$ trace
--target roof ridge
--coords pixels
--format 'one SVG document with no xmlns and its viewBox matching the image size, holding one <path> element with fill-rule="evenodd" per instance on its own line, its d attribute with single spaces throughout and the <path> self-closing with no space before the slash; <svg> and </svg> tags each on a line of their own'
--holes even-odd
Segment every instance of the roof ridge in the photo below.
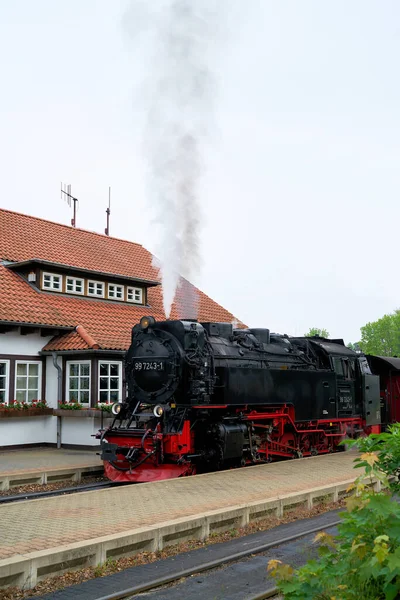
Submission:
<svg viewBox="0 0 400 600">
<path fill-rule="evenodd" d="M 153 254 L 141 244 L 130 240 L 125 239 L 112 236 L 108 236 L 102 233 L 68 225 L 40 217 L 8 209 L 2 208 L 0 206 L 0 213 L 3 212 L 12 214 L 17 215 L 38 221 L 52 224 L 61 227 L 66 228 L 70 231 L 79 231 L 87 233 L 98 236 L 103 238 L 116 240 L 122 242 L 128 243 L 142 248 L 151 254 Z"/>
<path fill-rule="evenodd" d="M 87 331 L 82 325 L 77 325 L 75 329 L 76 333 L 84 340 L 89 347 L 90 348 L 94 349 L 98 349 L 101 347 L 100 346 L 95 340 Z"/>
</svg>

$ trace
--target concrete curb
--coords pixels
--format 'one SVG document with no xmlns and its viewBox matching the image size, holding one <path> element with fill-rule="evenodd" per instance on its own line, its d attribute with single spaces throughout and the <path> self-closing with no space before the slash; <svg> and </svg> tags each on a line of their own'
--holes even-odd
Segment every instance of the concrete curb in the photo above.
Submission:
<svg viewBox="0 0 400 600">
<path fill-rule="evenodd" d="M 69 480 L 75 482 L 80 482 L 83 473 L 97 475 L 104 473 L 104 469 L 103 465 L 89 465 L 76 467 L 72 466 L 63 468 L 47 469 L 38 471 L 12 472 L 0 476 L 0 491 L 7 491 L 12 487 L 29 484 L 38 484 L 42 485 Z"/>
<path fill-rule="evenodd" d="M 292 507 L 304 505 L 310 509 L 315 502 L 325 499 L 336 501 L 347 494 L 346 490 L 356 477 L 344 481 L 311 489 L 307 491 L 278 496 L 267 500 L 232 506 L 136 529 L 39 551 L 11 557 L 0 561 L 0 589 L 15 586 L 25 589 L 33 588 L 39 581 L 75 569 L 102 564 L 108 559 L 116 559 L 145 551 L 152 552 L 192 539 L 205 540 L 213 534 L 241 527 L 274 514 L 279 517 Z M 373 485 L 380 490 L 379 481 Z"/>
</svg>

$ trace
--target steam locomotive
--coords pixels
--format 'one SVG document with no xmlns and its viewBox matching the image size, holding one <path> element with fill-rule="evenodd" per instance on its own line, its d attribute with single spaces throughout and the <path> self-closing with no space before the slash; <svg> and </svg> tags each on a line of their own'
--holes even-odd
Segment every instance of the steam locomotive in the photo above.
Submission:
<svg viewBox="0 0 400 600">
<path fill-rule="evenodd" d="M 156 322 L 153 317 L 144 317 L 133 327 L 131 345 L 124 360 L 128 394 L 126 401 L 114 404 L 112 408 L 114 419 L 110 427 L 96 434 L 101 441 L 101 454 L 107 478 L 115 481 L 142 482 L 190 475 L 195 473 L 269 462 L 274 459 L 314 455 L 337 451 L 342 439 L 380 430 L 380 398 L 379 377 L 372 373 L 366 357 L 347 348 L 342 340 L 335 339 L 290 337 L 270 333 L 269 329 L 234 329 L 229 323 L 202 323 L 186 320 Z"/>
</svg>

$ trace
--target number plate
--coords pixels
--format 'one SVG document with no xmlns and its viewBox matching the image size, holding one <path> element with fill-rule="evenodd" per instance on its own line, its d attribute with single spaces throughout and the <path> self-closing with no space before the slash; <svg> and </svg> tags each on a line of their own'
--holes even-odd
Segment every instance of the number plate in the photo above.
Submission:
<svg viewBox="0 0 400 600">
<path fill-rule="evenodd" d="M 164 369 L 164 363 L 161 361 L 135 361 L 134 364 L 134 370 L 137 371 L 147 370 L 158 371 L 163 371 Z"/>
</svg>

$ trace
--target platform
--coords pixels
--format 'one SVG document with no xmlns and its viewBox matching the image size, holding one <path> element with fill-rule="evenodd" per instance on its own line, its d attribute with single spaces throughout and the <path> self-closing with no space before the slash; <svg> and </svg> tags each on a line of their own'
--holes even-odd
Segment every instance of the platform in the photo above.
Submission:
<svg viewBox="0 0 400 600">
<path fill-rule="evenodd" d="M 11 487 L 27 484 L 46 484 L 65 480 L 80 481 L 82 474 L 102 474 L 103 470 L 102 462 L 94 450 L 73 450 L 49 448 L 31 449 L 0 451 L 0 490 L 7 490 Z"/>
<path fill-rule="evenodd" d="M 348 452 L 288 461 L 152 483 L 128 485 L 115 488 L 9 504 L 0 507 L 0 588 L 10 584 L 33 588 L 37 581 L 69 569 L 99 564 L 108 559 L 143 551 L 154 551 L 167 545 L 190 539 L 205 539 L 213 532 L 242 526 L 255 519 L 264 518 L 273 511 L 280 515 L 290 506 L 306 503 L 310 508 L 315 498 L 326 497 L 337 498 L 360 473 L 352 467 L 356 452 Z"/>
</svg>

